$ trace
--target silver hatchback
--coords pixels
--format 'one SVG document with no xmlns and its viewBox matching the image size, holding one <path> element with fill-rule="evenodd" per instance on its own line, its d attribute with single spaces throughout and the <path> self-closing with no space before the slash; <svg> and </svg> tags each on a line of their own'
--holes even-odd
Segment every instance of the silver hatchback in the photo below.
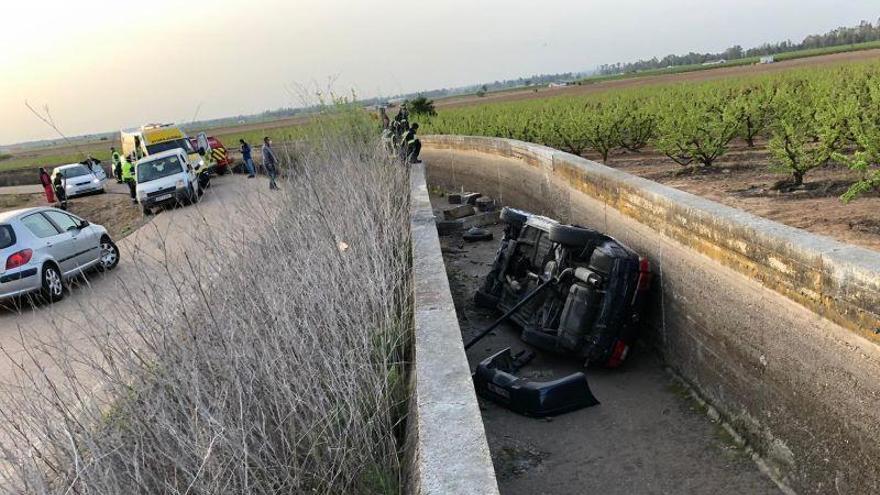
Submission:
<svg viewBox="0 0 880 495">
<path fill-rule="evenodd" d="M 108 270 L 115 268 L 119 261 L 119 251 L 103 226 L 92 224 L 68 212 L 53 208 L 28 208 L 0 213 L 0 300 L 22 295 L 39 292 L 45 300 L 51 302 L 63 299 L 66 280 L 93 268 Z"/>
</svg>

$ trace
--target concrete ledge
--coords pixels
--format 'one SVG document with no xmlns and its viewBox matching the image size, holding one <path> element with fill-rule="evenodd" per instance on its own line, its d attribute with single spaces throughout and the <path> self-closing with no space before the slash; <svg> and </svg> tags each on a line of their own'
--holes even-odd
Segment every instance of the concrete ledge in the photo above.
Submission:
<svg viewBox="0 0 880 495">
<path fill-rule="evenodd" d="M 408 443 L 411 465 L 408 491 L 412 493 L 445 495 L 450 494 L 498 494 L 498 489 L 493 466 L 463 344 L 451 293 L 449 287 L 434 218 L 426 185 L 423 164 L 412 167 L 411 214 L 415 327 L 412 384 L 413 396 L 410 404 Z"/>
<path fill-rule="evenodd" d="M 479 191 L 509 205 L 602 230 L 648 256 L 657 276 L 647 334 L 670 366 L 693 385 L 766 459 L 778 477 L 801 493 L 880 493 L 880 473 L 873 460 L 880 457 L 880 340 L 875 332 L 880 326 L 880 254 L 786 226 L 550 148 L 512 140 L 454 136 L 429 136 L 421 138 L 430 185 Z"/>
</svg>

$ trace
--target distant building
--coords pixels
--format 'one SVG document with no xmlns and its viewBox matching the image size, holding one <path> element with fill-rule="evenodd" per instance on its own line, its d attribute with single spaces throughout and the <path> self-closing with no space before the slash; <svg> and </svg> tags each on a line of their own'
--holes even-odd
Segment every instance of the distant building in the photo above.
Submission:
<svg viewBox="0 0 880 495">
<path fill-rule="evenodd" d="M 569 86 L 569 82 L 552 82 L 548 84 L 548 88 L 559 88 Z"/>
<path fill-rule="evenodd" d="M 703 66 L 708 66 L 725 64 L 727 60 L 722 59 L 714 61 L 710 61 L 702 63 Z"/>
<path fill-rule="evenodd" d="M 772 55 L 768 55 L 766 56 L 762 56 L 760 59 L 760 64 L 770 64 L 775 62 L 775 57 Z"/>
</svg>

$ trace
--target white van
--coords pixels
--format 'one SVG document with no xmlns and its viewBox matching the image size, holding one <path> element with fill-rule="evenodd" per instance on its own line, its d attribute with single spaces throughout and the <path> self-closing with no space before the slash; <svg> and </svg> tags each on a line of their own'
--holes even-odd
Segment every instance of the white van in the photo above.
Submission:
<svg viewBox="0 0 880 495">
<path fill-rule="evenodd" d="M 165 204 L 174 204 L 179 203 L 190 204 L 197 201 L 202 192 L 198 178 L 202 162 L 193 163 L 188 160 L 188 156 L 185 150 L 178 148 L 150 155 L 138 161 L 136 165 L 136 190 L 137 198 L 145 214 L 151 214 L 152 208 Z"/>
</svg>

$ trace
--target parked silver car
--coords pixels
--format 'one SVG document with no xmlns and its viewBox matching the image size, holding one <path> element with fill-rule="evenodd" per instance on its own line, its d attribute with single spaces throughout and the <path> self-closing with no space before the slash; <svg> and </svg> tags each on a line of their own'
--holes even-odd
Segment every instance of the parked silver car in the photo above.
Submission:
<svg viewBox="0 0 880 495">
<path fill-rule="evenodd" d="M 22 295 L 39 292 L 45 300 L 51 302 L 63 299 L 66 280 L 93 268 L 103 271 L 115 268 L 120 258 L 118 249 L 103 226 L 92 224 L 68 212 L 53 208 L 28 208 L 0 213 L 0 300 Z"/>
</svg>

